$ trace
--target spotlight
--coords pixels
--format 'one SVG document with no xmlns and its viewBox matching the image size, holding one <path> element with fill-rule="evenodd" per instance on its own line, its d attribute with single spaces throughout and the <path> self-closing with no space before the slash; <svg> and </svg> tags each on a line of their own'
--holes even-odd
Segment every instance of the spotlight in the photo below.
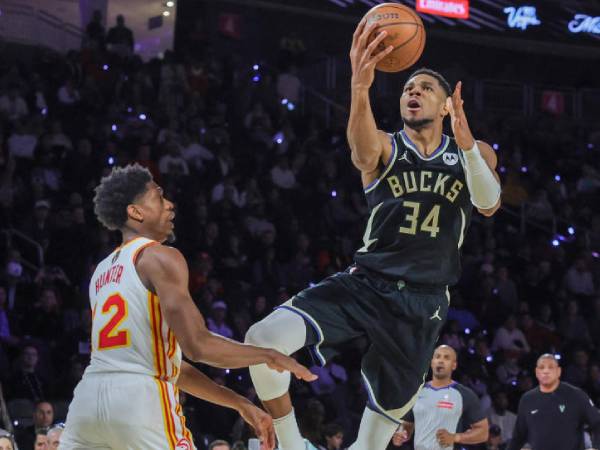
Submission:
<svg viewBox="0 0 600 450">
<path fill-rule="evenodd" d="M 143 114 L 139 114 L 139 119 L 143 121 L 147 119 L 147 116 L 146 115 L 142 113 Z"/>
<path fill-rule="evenodd" d="M 522 166 L 521 168 L 521 172 L 523 173 L 527 173 L 528 171 L 528 170 L 527 166 Z"/>
<path fill-rule="evenodd" d="M 553 239 L 551 243 L 552 243 L 552 246 L 557 247 L 561 244 L 560 243 L 559 240 L 555 239 Z"/>
<path fill-rule="evenodd" d="M 504 166 L 500 166 L 499 170 L 501 173 L 505 173 L 506 172 L 506 168 Z"/>
<path fill-rule="evenodd" d="M 253 75 L 252 81 L 255 82 L 259 82 L 260 80 L 260 75 L 255 75 L 254 77 Z"/>
<path fill-rule="evenodd" d="M 258 64 L 254 64 L 252 68 L 253 68 L 254 71 L 258 71 L 259 70 L 259 66 Z"/>
<path fill-rule="evenodd" d="M 465 328 L 464 333 L 465 331 L 465 334 L 469 335 L 471 332 L 470 328 Z"/>
<path fill-rule="evenodd" d="M 575 230 L 574 227 L 570 226 L 567 230 L 570 235 L 574 235 L 575 234 Z"/>
<path fill-rule="evenodd" d="M 556 182 L 560 182 L 561 180 L 561 176 L 557 174 L 557 175 L 554 176 L 554 179 Z"/>
<path fill-rule="evenodd" d="M 114 133 L 115 132 L 117 131 L 117 126 L 116 124 L 112 124 L 111 129 Z"/>
<path fill-rule="evenodd" d="M 171 13 L 168 11 L 163 11 L 162 15 L 166 17 L 170 16 Z"/>
<path fill-rule="evenodd" d="M 172 7 L 176 4 L 175 3 L 174 1 L 168 1 L 165 3 L 166 7 L 172 8 L 170 7 Z"/>
<path fill-rule="evenodd" d="M 103 70 L 106 71 L 109 69 L 109 66 L 106 64 L 103 65 Z"/>
<path fill-rule="evenodd" d="M 337 193 L 336 190 L 332 190 L 331 193 L 331 197 L 337 197 Z"/>
<path fill-rule="evenodd" d="M 492 147 L 493 147 L 494 150 L 498 151 L 499 149 L 499 144 L 495 143 L 494 143 Z"/>
</svg>

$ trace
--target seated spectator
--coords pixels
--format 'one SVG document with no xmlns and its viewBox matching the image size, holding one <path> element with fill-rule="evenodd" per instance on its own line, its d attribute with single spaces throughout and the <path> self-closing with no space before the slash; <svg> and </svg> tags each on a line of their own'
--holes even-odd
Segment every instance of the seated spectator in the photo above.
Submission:
<svg viewBox="0 0 600 450">
<path fill-rule="evenodd" d="M 298 104 L 300 97 L 300 91 L 302 87 L 302 83 L 298 77 L 298 71 L 296 65 L 291 65 L 289 71 L 280 73 L 277 78 L 277 93 L 280 99 L 286 99 L 296 105 Z"/>
<path fill-rule="evenodd" d="M 227 304 L 223 301 L 215 301 L 212 306 L 212 310 L 210 316 L 206 319 L 207 328 L 212 332 L 228 338 L 233 338 L 233 330 L 227 325 L 225 321 L 225 317 L 227 312 Z"/>
<path fill-rule="evenodd" d="M 60 438 L 64 429 L 64 424 L 55 424 L 50 427 L 47 433 L 47 450 L 59 450 Z"/>
<path fill-rule="evenodd" d="M 584 349 L 575 350 L 573 361 L 565 368 L 563 377 L 565 381 L 582 388 L 585 387 L 588 381 L 589 367 L 589 355 Z"/>
<path fill-rule="evenodd" d="M 590 335 L 585 321 L 579 313 L 579 307 L 577 301 L 571 300 L 567 303 L 566 310 L 563 314 L 559 324 L 559 332 L 562 337 L 570 341 L 584 345 L 588 345 L 591 341 Z"/>
<path fill-rule="evenodd" d="M 20 339 L 11 332 L 11 319 L 9 310 L 8 312 L 7 295 L 7 291 L 6 286 L 0 284 L 0 343 L 13 346 L 18 344 L 19 340 Z"/>
<path fill-rule="evenodd" d="M 52 404 L 46 401 L 40 401 L 36 403 L 33 415 L 33 424 L 25 428 L 18 429 L 16 435 L 16 441 L 21 449 L 25 449 L 38 448 L 46 450 L 46 447 L 40 445 L 40 447 L 34 447 L 34 442 L 36 446 L 39 442 L 44 441 L 44 445 L 46 441 L 45 437 L 49 426 L 53 423 L 54 417 L 54 409 Z M 38 433 L 44 436 L 42 439 L 37 437 Z"/>
<path fill-rule="evenodd" d="M 34 450 L 48 450 L 48 446 L 47 431 L 46 429 L 40 429 L 36 431 L 34 444 L 33 447 Z"/>
<path fill-rule="evenodd" d="M 552 220 L 554 216 L 552 205 L 548 199 L 547 192 L 544 190 L 538 190 L 533 197 L 528 203 L 526 213 L 527 217 L 533 220 L 544 222 L 548 222 Z"/>
<path fill-rule="evenodd" d="M 47 396 L 49 389 L 46 379 L 38 370 L 39 353 L 35 346 L 29 344 L 24 346 L 16 369 L 9 378 L 8 384 L 12 388 L 6 393 L 8 398 L 25 398 L 34 401 L 40 401 Z"/>
<path fill-rule="evenodd" d="M 9 137 L 7 143 L 8 153 L 15 158 L 22 159 L 33 160 L 34 156 L 34 153 L 38 143 L 38 136 L 32 131 L 30 126 L 25 124 L 24 122 L 18 121 L 15 125 L 13 133 Z"/>
<path fill-rule="evenodd" d="M 442 334 L 441 343 L 447 345 L 451 347 L 458 353 L 465 347 L 465 343 L 463 337 L 463 332 L 460 328 L 459 322 L 455 320 L 447 322 L 448 331 Z"/>
<path fill-rule="evenodd" d="M 209 450 L 231 450 L 231 446 L 230 445 L 227 441 L 221 440 L 220 439 L 214 441 L 209 444 L 208 449 Z"/>
<path fill-rule="evenodd" d="M 67 79 L 63 85 L 59 89 L 57 93 L 57 97 L 60 104 L 66 106 L 72 106 L 77 104 L 81 101 L 81 96 L 79 91 L 75 85 L 73 79 Z"/>
<path fill-rule="evenodd" d="M 492 348 L 493 351 L 501 350 L 507 353 L 518 355 L 530 352 L 530 347 L 522 331 L 517 326 L 517 322 L 514 315 L 510 314 L 506 319 L 503 326 L 498 329 L 494 337 Z"/>
<path fill-rule="evenodd" d="M 560 343 L 560 340 L 557 334 L 551 332 L 546 328 L 540 325 L 534 321 L 529 312 L 525 312 L 520 315 L 520 326 L 526 339 L 532 350 L 535 353 L 541 354 L 545 351 L 551 351 L 557 349 Z"/>
<path fill-rule="evenodd" d="M 537 324 L 551 332 L 556 332 L 557 328 L 556 324 L 552 316 L 552 309 L 550 305 L 546 303 L 541 306 L 539 316 L 537 320 Z"/>
<path fill-rule="evenodd" d="M 510 277 L 508 269 L 505 265 L 498 268 L 496 275 L 496 279 L 494 291 L 503 307 L 507 311 L 514 312 L 516 311 L 519 300 L 518 294 L 515 282 Z"/>
<path fill-rule="evenodd" d="M 0 115 L 4 116 L 9 120 L 15 122 L 25 118 L 29 114 L 29 110 L 27 104 L 21 94 L 18 85 L 11 85 L 6 94 L 0 96 Z"/>
<path fill-rule="evenodd" d="M 343 429 L 340 424 L 332 423 L 328 423 L 323 428 L 323 445 L 318 446 L 319 450 L 342 450 L 344 435 Z"/>
<path fill-rule="evenodd" d="M 288 158 L 285 156 L 280 156 L 275 164 L 271 170 L 271 179 L 274 185 L 282 189 L 292 189 L 296 187 L 296 178 L 294 172 L 290 169 Z"/>
<path fill-rule="evenodd" d="M 52 148 L 59 147 L 71 150 L 73 146 L 71 139 L 64 133 L 61 121 L 57 120 L 54 120 L 51 125 L 50 131 L 47 136 L 48 140 L 48 145 Z"/>
<path fill-rule="evenodd" d="M 0 450 L 17 450 L 12 435 L 5 430 L 0 430 Z"/>
<path fill-rule="evenodd" d="M 568 270 L 565 279 L 565 286 L 570 293 L 587 297 L 593 295 L 595 291 L 592 274 L 588 268 L 583 258 L 577 258 L 572 266 Z"/>
<path fill-rule="evenodd" d="M 508 385 L 512 384 L 513 386 L 517 384 L 518 378 L 521 372 L 521 367 L 519 366 L 517 358 L 513 355 L 509 353 L 506 357 L 504 362 L 497 367 L 496 371 L 496 375 L 497 379 L 501 384 Z"/>
<path fill-rule="evenodd" d="M 181 151 L 178 145 L 174 142 L 170 142 L 166 144 L 167 154 L 161 157 L 158 165 L 160 173 L 163 177 L 170 177 L 187 176 L 190 172 L 187 162 L 181 155 Z"/>
<path fill-rule="evenodd" d="M 187 162 L 189 166 L 200 172 L 202 172 L 207 169 L 207 162 L 214 161 L 215 157 L 213 153 L 199 142 L 198 138 L 194 134 L 184 133 L 182 136 L 182 156 Z"/>
<path fill-rule="evenodd" d="M 498 391 L 493 396 L 493 405 L 488 415 L 489 424 L 498 426 L 500 433 L 500 437 L 499 444 L 503 444 L 506 445 L 511 440 L 516 420 L 516 414 L 508 410 L 509 402 L 507 394 L 503 391 Z"/>
</svg>

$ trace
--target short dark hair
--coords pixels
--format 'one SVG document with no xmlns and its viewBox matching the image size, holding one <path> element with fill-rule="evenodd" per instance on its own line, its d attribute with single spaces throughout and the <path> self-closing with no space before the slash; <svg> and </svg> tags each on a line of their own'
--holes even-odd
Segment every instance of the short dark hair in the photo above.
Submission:
<svg viewBox="0 0 600 450">
<path fill-rule="evenodd" d="M 211 450 L 217 446 L 224 445 L 225 445 L 231 448 L 231 446 L 227 441 L 218 439 L 220 440 L 218 440 L 212 441 L 209 445 L 208 450 Z"/>
<path fill-rule="evenodd" d="M 109 175 L 103 178 L 100 183 L 95 189 L 94 204 L 94 211 L 100 223 L 110 230 L 117 230 L 123 228 L 128 218 L 127 211 L 127 206 L 135 201 L 137 197 L 145 193 L 147 188 L 147 184 L 152 181 L 152 175 L 147 169 L 136 163 L 123 167 L 114 167 Z"/>
<path fill-rule="evenodd" d="M 423 67 L 415 71 L 409 76 L 407 80 L 409 80 L 418 75 L 423 74 L 428 75 L 436 79 L 442 88 L 448 96 L 452 96 L 452 91 L 451 87 L 449 83 L 445 78 L 445 77 L 438 72 L 428 68 Z"/>
<path fill-rule="evenodd" d="M 330 424 L 326 424 L 323 428 L 323 435 L 326 437 L 331 437 L 336 435 L 339 433 L 343 433 L 343 427 L 340 425 L 336 423 L 328 423 Z"/>
</svg>

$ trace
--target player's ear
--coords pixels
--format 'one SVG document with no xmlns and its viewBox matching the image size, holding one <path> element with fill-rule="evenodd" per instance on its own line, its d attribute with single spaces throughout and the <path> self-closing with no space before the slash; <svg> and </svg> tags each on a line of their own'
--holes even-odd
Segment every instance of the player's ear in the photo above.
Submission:
<svg viewBox="0 0 600 450">
<path fill-rule="evenodd" d="M 449 106 L 449 102 L 451 99 L 451 97 L 447 96 L 444 100 L 441 113 L 442 117 L 445 118 L 450 112 Z"/>
<path fill-rule="evenodd" d="M 133 204 L 129 204 L 127 207 L 127 213 L 128 217 L 135 221 L 139 222 L 143 222 L 143 214 L 141 210 L 137 205 Z"/>
</svg>

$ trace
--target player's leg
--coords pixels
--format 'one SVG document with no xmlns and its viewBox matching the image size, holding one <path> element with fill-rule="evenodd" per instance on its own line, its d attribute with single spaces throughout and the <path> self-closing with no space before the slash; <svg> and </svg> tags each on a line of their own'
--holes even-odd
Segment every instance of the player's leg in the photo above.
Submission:
<svg viewBox="0 0 600 450">
<path fill-rule="evenodd" d="M 84 450 L 89 449 L 110 450 L 110 447 L 105 440 L 102 435 L 98 404 L 99 400 L 99 375 L 85 376 L 80 382 L 75 389 L 73 399 L 68 409 L 65 428 L 60 439 L 59 450 Z"/>
<path fill-rule="evenodd" d="M 385 450 L 400 421 L 411 409 L 424 382 L 437 339 L 448 311 L 448 298 L 443 289 L 433 292 L 416 292 L 408 288 L 401 287 L 394 293 L 384 293 L 378 306 L 379 316 L 393 321 L 392 326 L 378 324 L 368 328 L 368 333 L 372 346 L 363 357 L 362 366 L 363 380 L 369 396 L 369 404 L 364 413 L 356 442 L 351 446 L 349 450 Z"/>
<path fill-rule="evenodd" d="M 354 329 L 346 309 L 347 304 L 352 303 L 352 297 L 357 295 L 355 280 L 349 273 L 339 273 L 310 288 L 303 291 L 281 306 L 274 313 L 251 327 L 245 341 L 256 345 L 275 349 L 288 355 L 305 346 L 309 346 L 318 362 L 324 366 L 327 359 L 337 354 L 335 349 L 330 347 L 364 334 L 362 330 Z M 300 434 L 288 392 L 290 377 L 289 373 L 280 373 L 270 369 L 264 365 L 250 367 L 252 379 L 258 395 L 265 407 L 274 418 L 275 428 L 280 444 L 280 450 L 304 450 L 305 446 Z M 360 294 L 369 296 L 364 292 Z"/>
<path fill-rule="evenodd" d="M 304 450 L 304 444 L 298 428 L 291 400 L 288 391 L 291 377 L 289 372 L 278 372 L 268 368 L 265 364 L 250 366 L 250 374 L 258 396 L 267 410 L 274 419 L 275 430 L 283 450 Z M 247 332 L 245 341 L 250 344 L 262 347 L 275 349 L 282 353 L 290 355 L 306 345 L 307 328 L 302 317 L 286 309 L 278 309 L 261 321 L 253 325 Z"/>
<path fill-rule="evenodd" d="M 185 425 L 185 420 L 182 416 L 176 387 L 169 383 L 149 376 L 121 374 L 115 377 L 112 384 L 106 386 L 107 408 L 106 407 L 107 439 L 112 449 L 127 450 L 167 449 L 174 450 L 194 450 L 192 437 Z"/>
</svg>

